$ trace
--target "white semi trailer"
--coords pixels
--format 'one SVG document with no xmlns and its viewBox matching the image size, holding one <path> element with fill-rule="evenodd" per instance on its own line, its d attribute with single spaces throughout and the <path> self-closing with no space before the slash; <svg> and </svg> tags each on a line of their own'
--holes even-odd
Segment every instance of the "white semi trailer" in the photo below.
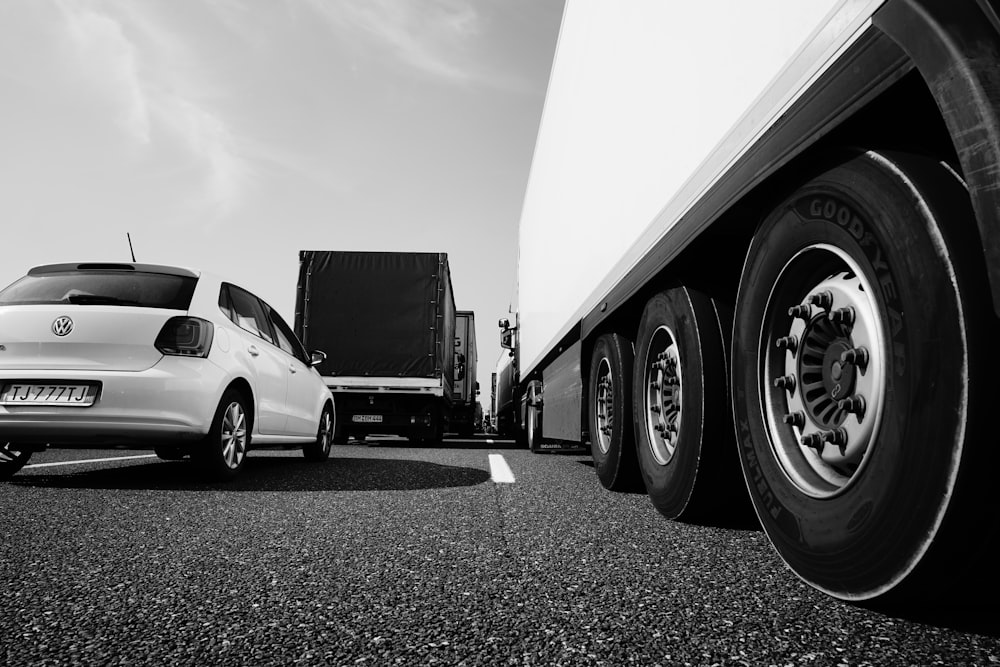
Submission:
<svg viewBox="0 0 1000 667">
<path fill-rule="evenodd" d="M 729 513 L 748 496 L 771 542 L 794 573 L 816 588 L 842 599 L 882 601 L 996 590 L 997 508 L 992 477 L 1000 468 L 1000 449 L 991 419 L 1000 378 L 996 352 L 1000 285 L 1000 21 L 995 3 L 982 0 L 705 1 L 701 2 L 567 0 L 520 220 L 517 313 L 501 324 L 503 341 L 512 350 L 512 401 L 514 426 L 534 450 L 541 444 L 590 445 L 599 482 L 609 489 L 644 486 L 655 508 L 671 519 L 687 519 Z"/>
</svg>

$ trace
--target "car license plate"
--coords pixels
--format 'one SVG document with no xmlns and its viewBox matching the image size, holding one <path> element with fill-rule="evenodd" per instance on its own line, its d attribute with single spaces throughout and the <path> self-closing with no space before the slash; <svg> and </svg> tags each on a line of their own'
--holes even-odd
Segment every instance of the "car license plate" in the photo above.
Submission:
<svg viewBox="0 0 1000 667">
<path fill-rule="evenodd" d="M 352 421 L 356 423 L 381 423 L 383 419 L 382 415 L 352 415 Z"/>
<path fill-rule="evenodd" d="M 96 399 L 97 389 L 96 385 L 65 384 L 12 383 L 4 385 L 0 397 L 0 405 L 65 406 L 71 406 L 84 407 L 92 405 Z"/>
</svg>

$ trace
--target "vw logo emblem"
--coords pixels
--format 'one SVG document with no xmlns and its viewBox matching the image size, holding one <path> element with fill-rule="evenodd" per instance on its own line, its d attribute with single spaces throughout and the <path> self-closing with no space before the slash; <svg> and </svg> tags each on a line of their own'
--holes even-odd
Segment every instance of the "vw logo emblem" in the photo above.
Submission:
<svg viewBox="0 0 1000 667">
<path fill-rule="evenodd" d="M 73 322 L 68 316 L 61 316 L 54 320 L 51 328 L 54 334 L 58 336 L 67 336 L 73 329 Z"/>
</svg>

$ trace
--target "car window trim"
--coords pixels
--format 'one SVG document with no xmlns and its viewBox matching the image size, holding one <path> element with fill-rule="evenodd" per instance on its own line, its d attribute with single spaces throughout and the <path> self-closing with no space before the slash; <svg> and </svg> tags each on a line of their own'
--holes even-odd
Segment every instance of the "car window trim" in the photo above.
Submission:
<svg viewBox="0 0 1000 667">
<path fill-rule="evenodd" d="M 237 322 L 234 320 L 235 314 L 229 289 L 228 283 L 223 282 L 220 286 L 220 292 L 218 302 L 218 306 L 223 315 L 225 315 L 229 321 L 238 326 Z M 223 297 L 225 301 L 225 309 L 223 306 Z"/>
<path fill-rule="evenodd" d="M 272 326 L 276 330 L 281 329 L 282 327 L 278 327 L 278 322 L 283 325 L 283 329 L 282 333 L 292 346 L 293 350 L 290 356 L 292 356 L 308 367 L 309 365 L 309 359 L 308 354 L 301 342 L 288 325 L 276 310 L 264 301 L 267 314 Z"/>
<path fill-rule="evenodd" d="M 239 330 L 253 335 L 285 355 L 298 361 L 308 368 L 310 366 L 308 354 L 301 342 L 277 311 L 265 301 L 251 292 L 232 283 L 222 282 L 220 288 L 220 298 L 224 291 L 229 308 L 228 314 L 219 303 L 220 310 Z M 241 326 L 234 318 L 236 313 L 231 290 L 239 290 L 253 299 L 260 305 L 266 320 L 266 324 L 268 329 L 267 333 L 271 336 L 272 340 L 268 340 L 262 336 Z M 293 347 L 293 352 L 289 352 L 281 348 L 277 341 L 277 328 L 274 320 L 276 316 L 284 325 L 285 331 L 293 337 L 289 341 Z"/>
<path fill-rule="evenodd" d="M 266 332 L 273 340 L 269 340 L 262 335 L 258 326 L 258 331 L 251 331 L 240 325 L 238 321 L 233 322 L 239 329 L 257 337 L 264 342 L 277 347 L 274 343 L 274 334 L 267 309 L 261 299 L 247 290 L 231 283 L 222 283 L 229 288 L 230 303 L 233 304 L 232 313 L 238 317 L 233 300 L 233 291 L 241 292 L 253 301 L 255 301 L 263 316 L 264 322 L 259 324 L 266 325 Z"/>
</svg>

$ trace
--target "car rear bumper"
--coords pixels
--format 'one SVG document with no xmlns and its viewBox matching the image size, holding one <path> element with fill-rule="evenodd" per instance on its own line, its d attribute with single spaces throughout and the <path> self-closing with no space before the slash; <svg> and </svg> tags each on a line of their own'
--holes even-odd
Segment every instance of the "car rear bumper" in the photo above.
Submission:
<svg viewBox="0 0 1000 667">
<path fill-rule="evenodd" d="M 41 371 L 0 371 L 0 388 L 9 382 L 26 380 L 57 383 L 100 383 L 100 391 L 93 405 L 87 407 L 67 406 L 0 406 L 0 440 L 11 442 L 62 444 L 87 444 L 95 447 L 128 444 L 156 444 L 166 442 L 192 442 L 208 434 L 222 392 L 229 380 L 224 370 L 207 359 L 166 356 L 152 368 L 136 372 L 106 371 L 102 372 L 49 370 Z"/>
</svg>

